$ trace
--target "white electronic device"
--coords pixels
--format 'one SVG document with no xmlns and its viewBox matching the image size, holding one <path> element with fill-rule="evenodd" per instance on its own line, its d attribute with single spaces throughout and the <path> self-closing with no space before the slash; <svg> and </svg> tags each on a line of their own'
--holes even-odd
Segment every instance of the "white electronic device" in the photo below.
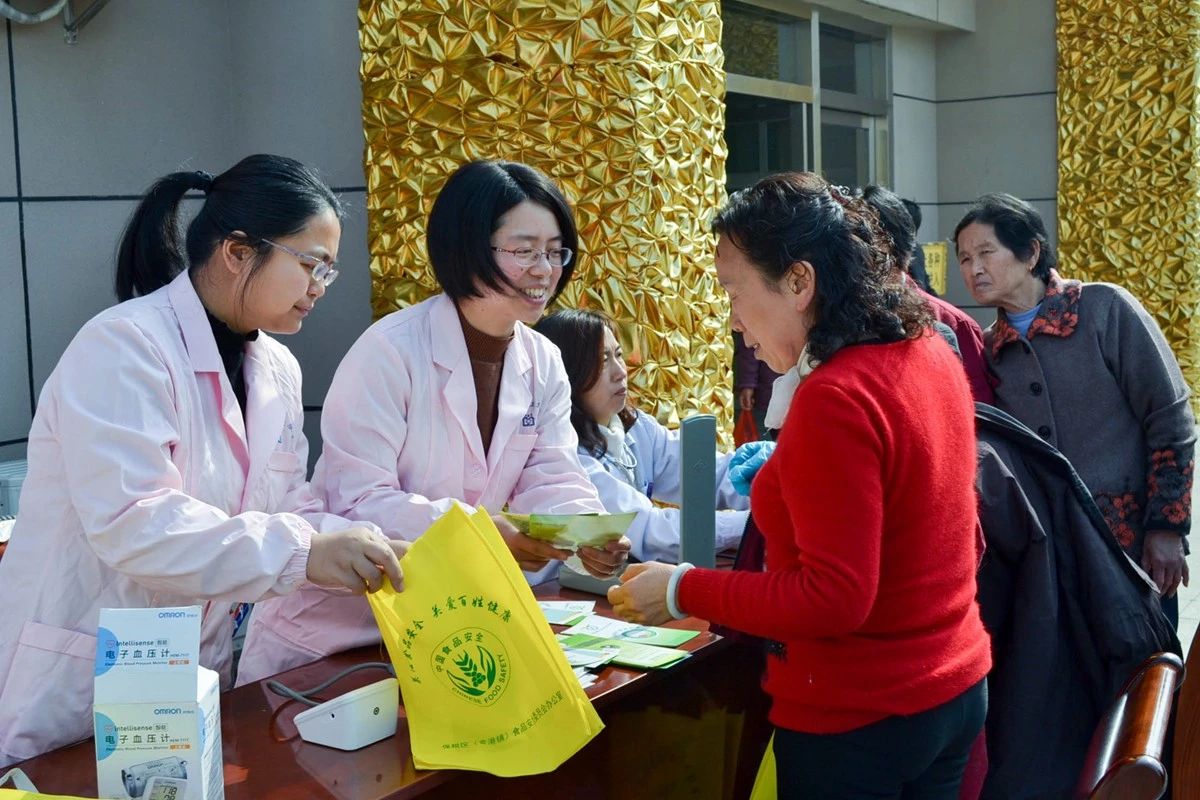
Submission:
<svg viewBox="0 0 1200 800">
<path fill-rule="evenodd" d="M 300 736 L 305 741 L 343 750 L 356 750 L 393 735 L 397 728 L 399 705 L 399 684 L 395 678 L 390 677 L 346 693 L 297 714 L 293 719 Z"/>
<path fill-rule="evenodd" d="M 160 776 L 153 776 L 146 784 L 143 800 L 184 800 L 187 788 L 187 781 L 176 777 Z"/>
<path fill-rule="evenodd" d="M 144 793 L 148 783 L 153 777 L 162 776 L 187 780 L 186 761 L 176 757 L 168 757 L 133 765 L 121 771 L 121 776 L 126 792 L 130 798 L 141 798 Z"/>
</svg>

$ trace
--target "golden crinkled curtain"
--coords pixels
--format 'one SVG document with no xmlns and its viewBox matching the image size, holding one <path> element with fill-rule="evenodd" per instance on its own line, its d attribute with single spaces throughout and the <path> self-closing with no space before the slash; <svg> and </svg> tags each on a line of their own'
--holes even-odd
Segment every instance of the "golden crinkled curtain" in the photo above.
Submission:
<svg viewBox="0 0 1200 800">
<path fill-rule="evenodd" d="M 557 181 L 575 207 L 583 252 L 559 305 L 595 307 L 612 315 L 622 329 L 636 404 L 666 423 L 696 411 L 728 415 L 731 352 L 726 301 L 715 281 L 709 220 L 724 198 L 724 81 L 719 1 L 684 0 L 361 0 L 359 10 L 373 306 L 376 317 L 413 303 L 438 291 L 425 254 L 424 226 L 435 196 L 449 174 L 466 159 L 501 158 L 535 165 Z"/>
<path fill-rule="evenodd" d="M 1115 282 L 1129 289 L 1156 318 L 1171 343 L 1194 393 L 1200 388 L 1200 111 L 1197 105 L 1197 62 L 1200 57 L 1200 3 L 1193 0 L 1059 0 L 1057 4 L 1059 161 L 1058 212 L 1062 271 L 1068 277 Z"/>
</svg>

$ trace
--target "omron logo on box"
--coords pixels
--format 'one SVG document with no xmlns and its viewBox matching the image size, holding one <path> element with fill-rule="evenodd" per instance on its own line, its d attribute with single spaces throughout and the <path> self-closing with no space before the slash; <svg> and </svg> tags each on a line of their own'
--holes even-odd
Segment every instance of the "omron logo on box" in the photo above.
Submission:
<svg viewBox="0 0 1200 800">
<path fill-rule="evenodd" d="M 182 611 L 166 611 L 158 613 L 158 618 L 162 619 L 165 618 L 178 618 L 186 616 L 186 612 Z"/>
<path fill-rule="evenodd" d="M 154 712 L 155 715 L 175 715 L 182 714 L 183 710 L 180 708 L 156 708 Z"/>
</svg>

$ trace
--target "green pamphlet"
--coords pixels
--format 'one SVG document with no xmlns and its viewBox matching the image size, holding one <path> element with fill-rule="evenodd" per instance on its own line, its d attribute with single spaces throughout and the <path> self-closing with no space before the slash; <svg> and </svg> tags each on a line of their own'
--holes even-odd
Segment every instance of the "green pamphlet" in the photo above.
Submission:
<svg viewBox="0 0 1200 800">
<path fill-rule="evenodd" d="M 699 635 L 699 631 L 670 628 L 644 626 L 598 615 L 590 615 L 564 632 L 569 635 L 584 634 L 609 639 L 634 642 L 639 644 L 672 647 L 685 643 Z"/>
<path fill-rule="evenodd" d="M 616 653 L 612 657 L 613 664 L 641 669 L 667 668 L 690 655 L 686 651 L 640 644 L 625 640 L 608 639 L 582 634 L 568 635 L 559 633 L 558 638 L 561 644 L 575 651 L 594 650 L 598 653 L 610 654 L 615 647 Z"/>
<path fill-rule="evenodd" d="M 538 601 L 538 605 L 549 623 L 564 625 L 573 625 L 586 618 L 594 609 L 595 601 Z"/>
<path fill-rule="evenodd" d="M 582 546 L 603 547 L 606 543 L 620 539 L 636 516 L 636 512 L 612 514 L 515 514 L 505 511 L 504 515 L 519 531 L 535 539 L 549 542 L 559 547 L 575 549 Z"/>
</svg>

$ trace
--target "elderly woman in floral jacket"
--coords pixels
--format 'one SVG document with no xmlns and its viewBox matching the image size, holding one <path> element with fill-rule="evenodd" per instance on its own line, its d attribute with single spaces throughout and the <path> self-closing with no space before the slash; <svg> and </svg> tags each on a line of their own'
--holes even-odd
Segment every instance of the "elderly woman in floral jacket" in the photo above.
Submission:
<svg viewBox="0 0 1200 800">
<path fill-rule="evenodd" d="M 1189 402 L 1189 391 L 1172 351 L 1152 317 L 1128 291 L 1111 284 L 1063 280 L 1055 270 L 1056 257 L 1039 214 L 1030 205 L 1008 194 L 984 195 L 959 223 L 955 232 L 959 264 L 966 285 L 978 303 L 998 308 L 996 321 L 985 331 L 985 354 L 997 379 L 996 403 L 1058 449 L 1072 462 L 1125 551 L 1148 572 L 1162 593 L 1167 616 L 1177 623 L 1177 588 L 1188 581 L 1184 539 L 1190 527 L 1190 503 L 1195 425 Z"/>
</svg>

